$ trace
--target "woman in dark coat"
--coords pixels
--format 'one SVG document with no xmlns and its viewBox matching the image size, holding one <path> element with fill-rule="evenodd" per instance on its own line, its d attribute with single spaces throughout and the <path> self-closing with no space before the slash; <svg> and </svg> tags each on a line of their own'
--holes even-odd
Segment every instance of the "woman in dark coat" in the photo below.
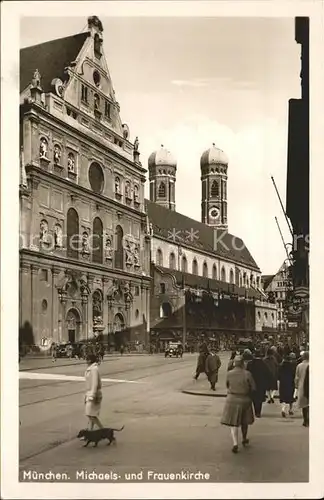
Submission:
<svg viewBox="0 0 324 500">
<path fill-rule="evenodd" d="M 279 367 L 278 373 L 279 387 L 279 393 L 280 403 L 282 404 L 281 413 L 282 417 L 286 418 L 286 410 L 288 404 L 289 406 L 289 415 L 293 415 L 294 389 L 294 385 L 296 366 L 294 358 L 291 355 L 286 355 Z M 296 356 L 293 354 L 294 357 Z"/>
<path fill-rule="evenodd" d="M 275 356 L 273 350 L 269 349 L 265 358 L 264 363 L 268 369 L 268 374 L 266 382 L 266 390 L 268 397 L 268 403 L 274 403 L 274 394 L 278 387 L 277 381 L 278 379 L 278 363 Z"/>
<path fill-rule="evenodd" d="M 254 356 L 252 360 L 247 364 L 247 370 L 251 373 L 255 383 L 256 387 L 252 394 L 252 399 L 256 418 L 261 418 L 262 405 L 266 398 L 266 387 L 269 376 L 268 368 L 266 366 L 262 358 L 261 350 L 255 350 Z"/>
<path fill-rule="evenodd" d="M 248 430 L 248 426 L 254 423 L 254 418 L 251 395 L 255 390 L 255 383 L 250 372 L 244 368 L 244 361 L 241 356 L 237 356 L 234 360 L 234 368 L 227 372 L 226 386 L 228 391 L 221 420 L 221 423 L 230 427 L 233 441 L 232 453 L 238 453 L 238 437 L 239 427 L 241 427 L 242 437 L 242 442 L 243 446 L 248 445 L 249 441 L 247 437 Z"/>
</svg>

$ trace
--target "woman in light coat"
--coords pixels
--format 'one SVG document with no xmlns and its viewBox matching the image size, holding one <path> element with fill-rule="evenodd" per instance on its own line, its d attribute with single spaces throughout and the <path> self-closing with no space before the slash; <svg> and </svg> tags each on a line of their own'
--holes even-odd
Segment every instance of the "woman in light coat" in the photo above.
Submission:
<svg viewBox="0 0 324 500">
<path fill-rule="evenodd" d="M 96 354 L 90 353 L 87 357 L 87 361 L 88 367 L 85 373 L 86 388 L 85 403 L 85 413 L 89 420 L 89 426 L 91 431 L 96 424 L 100 428 L 104 428 L 98 417 L 100 412 L 102 397 L 101 382 L 101 378 L 99 372 Z"/>
<path fill-rule="evenodd" d="M 305 394 L 305 378 L 309 368 L 309 352 L 305 351 L 302 355 L 302 362 L 297 365 L 295 377 L 295 386 L 297 393 L 297 403 L 298 407 L 302 409 L 303 419 L 303 426 L 308 427 L 309 425 L 309 397 L 306 391 Z"/>
<path fill-rule="evenodd" d="M 234 368 L 227 372 L 226 384 L 228 391 L 222 416 L 221 423 L 230 427 L 233 441 L 232 453 L 238 453 L 238 437 L 239 427 L 241 427 L 242 437 L 242 443 L 244 447 L 249 443 L 249 439 L 247 438 L 248 428 L 254 421 L 254 417 L 251 397 L 256 388 L 254 380 L 250 372 L 244 368 L 244 361 L 241 356 L 237 356 L 234 360 Z"/>
</svg>

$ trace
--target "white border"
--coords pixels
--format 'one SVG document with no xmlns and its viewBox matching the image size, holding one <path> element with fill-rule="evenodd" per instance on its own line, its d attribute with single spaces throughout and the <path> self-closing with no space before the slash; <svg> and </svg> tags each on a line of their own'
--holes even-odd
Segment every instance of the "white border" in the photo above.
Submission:
<svg viewBox="0 0 324 500">
<path fill-rule="evenodd" d="M 121 2 L 41 2 L 2 2 L 1 31 L 1 74 L 2 78 L 1 95 L 1 117 L 2 121 L 1 152 L 2 177 L 1 188 L 1 330 L 2 334 L 1 365 L 2 372 L 1 383 L 1 431 L 1 473 L 3 498 L 41 499 L 50 498 L 252 498 L 321 498 L 324 492 L 323 455 L 324 446 L 323 419 L 323 390 L 321 386 L 320 354 L 324 353 L 324 337 L 321 313 L 323 307 L 321 296 L 323 282 L 322 233 L 324 227 L 323 192 L 323 134 L 324 126 L 323 75 L 323 0 L 285 1 L 214 1 L 156 2 L 138 1 Z M 306 484 L 293 483 L 235 484 L 131 484 L 42 484 L 18 483 L 18 433 L 12 432 L 19 427 L 18 414 L 18 344 L 17 340 L 18 324 L 18 250 L 19 204 L 18 198 L 19 166 L 19 17 L 24 16 L 57 16 L 64 11 L 64 17 L 75 17 L 76 12 L 84 19 L 93 13 L 99 16 L 121 16 L 125 17 L 158 16 L 288 17 L 307 16 L 311 17 L 311 56 L 310 60 L 311 76 L 311 299 L 310 323 L 311 327 L 311 374 L 310 483 Z"/>
</svg>

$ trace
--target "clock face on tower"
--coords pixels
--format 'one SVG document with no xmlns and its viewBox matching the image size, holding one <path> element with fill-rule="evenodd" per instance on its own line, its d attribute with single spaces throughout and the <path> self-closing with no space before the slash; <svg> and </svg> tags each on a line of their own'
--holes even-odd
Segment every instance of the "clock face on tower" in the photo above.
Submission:
<svg viewBox="0 0 324 500">
<path fill-rule="evenodd" d="M 209 216 L 214 219 L 217 219 L 219 217 L 220 213 L 220 212 L 219 208 L 215 207 L 211 207 L 209 211 Z"/>
</svg>

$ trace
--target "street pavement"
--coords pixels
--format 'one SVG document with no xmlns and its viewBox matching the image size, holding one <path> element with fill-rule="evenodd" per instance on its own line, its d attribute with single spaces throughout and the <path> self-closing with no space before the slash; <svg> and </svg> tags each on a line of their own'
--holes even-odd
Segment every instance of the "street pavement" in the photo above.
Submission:
<svg viewBox="0 0 324 500">
<path fill-rule="evenodd" d="M 26 362 L 20 374 L 20 471 L 41 471 L 66 472 L 71 481 L 75 480 L 77 471 L 117 472 L 119 480 L 123 481 L 127 473 L 145 473 L 149 470 L 173 473 L 185 470 L 209 473 L 211 482 L 308 482 L 308 429 L 303 427 L 300 412 L 296 411 L 294 416 L 285 419 L 281 417 L 279 404 L 265 405 L 262 418 L 257 420 L 250 429 L 251 446 L 233 456 L 229 429 L 220 423 L 225 397 L 209 397 L 212 392 L 204 375 L 198 382 L 192 381 L 198 355 L 186 354 L 182 359 L 170 358 L 165 359 L 162 355 L 114 356 L 108 358 L 99 366 L 103 381 L 103 398 L 101 418 L 104 425 L 118 428 L 125 424 L 124 431 L 116 433 L 117 445 L 108 447 L 102 441 L 96 449 L 89 445 L 86 449 L 76 437 L 79 430 L 87 425 L 83 404 L 85 387 L 84 380 L 85 363 L 48 362 L 37 367 L 34 360 L 29 370 Z M 225 377 L 229 353 L 221 353 L 222 364 L 216 393 L 225 395 Z M 206 393 L 199 397 L 181 392 L 195 385 Z"/>
</svg>

